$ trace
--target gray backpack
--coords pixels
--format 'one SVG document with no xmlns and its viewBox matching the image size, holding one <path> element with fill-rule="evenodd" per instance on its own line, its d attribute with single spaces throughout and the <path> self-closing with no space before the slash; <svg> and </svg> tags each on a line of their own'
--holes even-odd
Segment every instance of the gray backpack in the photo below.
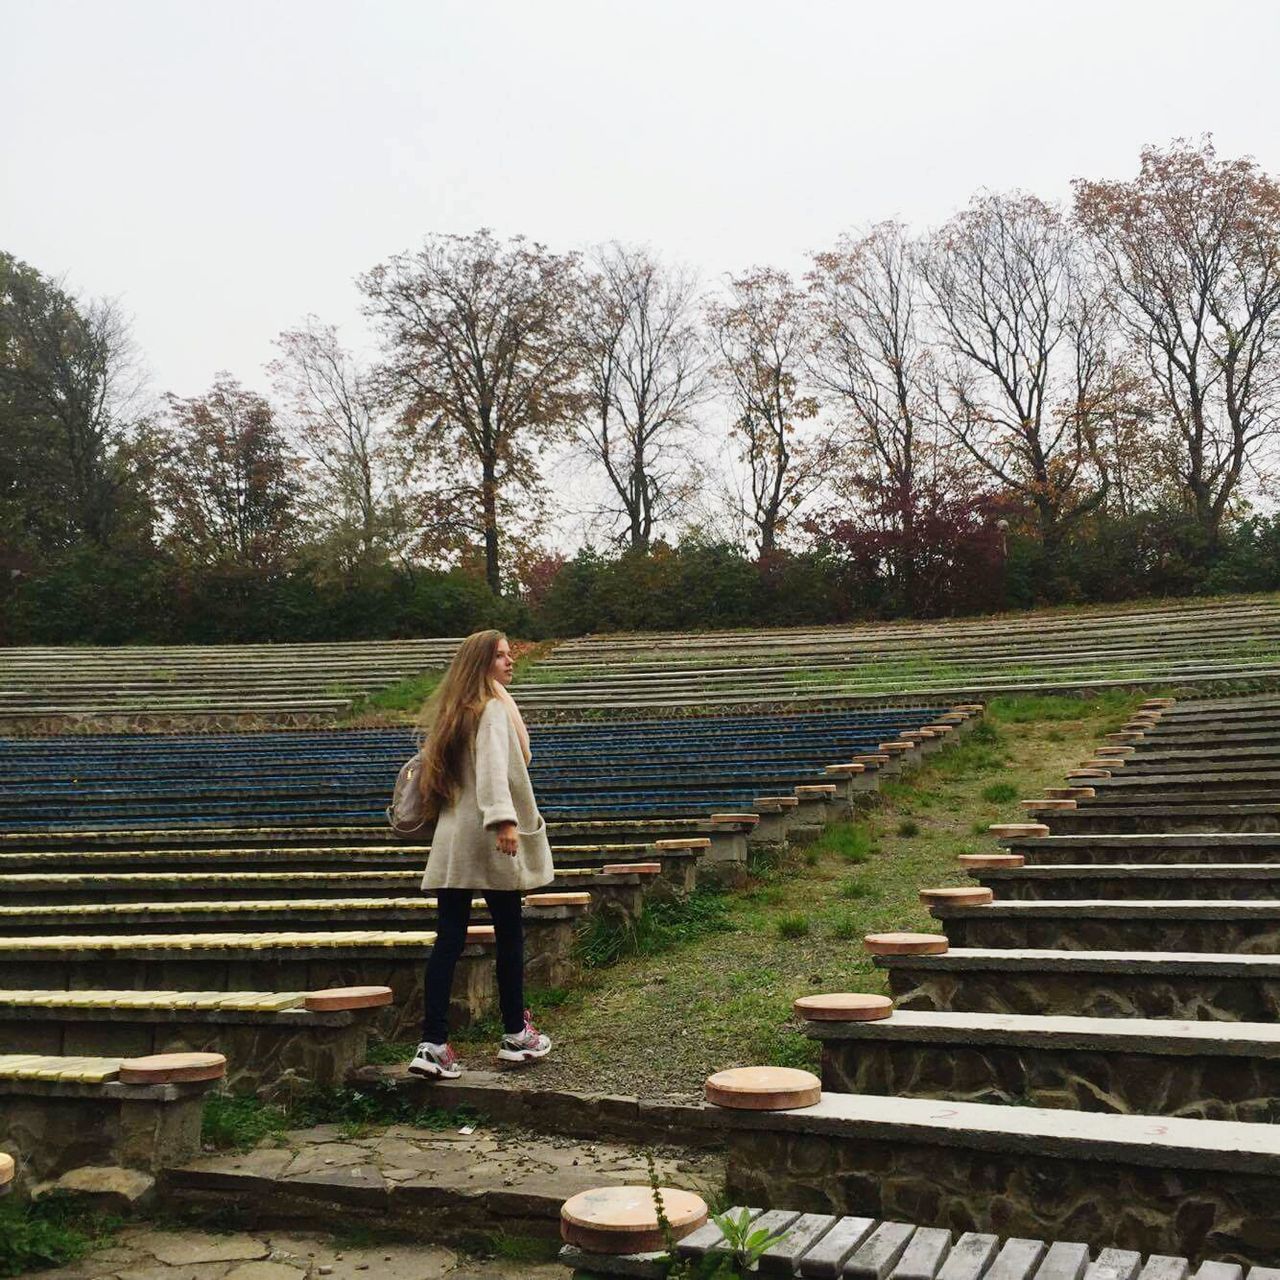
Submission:
<svg viewBox="0 0 1280 1280">
<path fill-rule="evenodd" d="M 397 776 L 390 805 L 386 808 L 386 816 L 393 833 L 399 838 L 408 840 L 422 837 L 432 825 L 434 818 L 427 815 L 427 808 L 421 793 L 419 778 L 422 761 L 420 752 L 414 754 L 402 767 Z"/>
</svg>

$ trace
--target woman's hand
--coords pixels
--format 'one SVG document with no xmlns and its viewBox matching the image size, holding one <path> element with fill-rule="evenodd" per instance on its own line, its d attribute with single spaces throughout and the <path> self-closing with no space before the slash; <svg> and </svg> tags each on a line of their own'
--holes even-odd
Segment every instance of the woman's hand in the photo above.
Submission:
<svg viewBox="0 0 1280 1280">
<path fill-rule="evenodd" d="M 515 822 L 505 822 L 498 825 L 495 829 L 497 851 L 511 857 L 515 857 L 518 853 L 517 826 Z"/>
</svg>

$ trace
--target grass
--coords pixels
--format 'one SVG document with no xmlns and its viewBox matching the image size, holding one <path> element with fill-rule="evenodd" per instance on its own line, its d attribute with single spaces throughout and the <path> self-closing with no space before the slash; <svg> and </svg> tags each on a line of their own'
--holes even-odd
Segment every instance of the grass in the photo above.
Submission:
<svg viewBox="0 0 1280 1280">
<path fill-rule="evenodd" d="M 443 669 L 433 669 L 401 680 L 371 694 L 355 698 L 347 713 L 338 723 L 348 726 L 381 723 L 409 723 L 416 718 L 426 700 L 439 684 L 444 674 Z"/>
<path fill-rule="evenodd" d="M 110 1237 L 122 1224 L 119 1218 L 103 1215 L 92 1210 L 78 1197 L 62 1194 L 50 1194 L 33 1203 L 8 1200 L 0 1203 L 0 1276 L 14 1276 L 69 1264 L 107 1243 Z"/>
<path fill-rule="evenodd" d="M 443 1130 L 478 1120 L 477 1114 L 465 1108 L 453 1110 L 418 1106 L 388 1083 L 358 1089 L 344 1087 L 313 1090 L 287 1106 L 265 1102 L 252 1095 L 214 1094 L 204 1105 L 201 1137 L 203 1145 L 221 1150 L 249 1150 L 265 1141 L 280 1141 L 287 1130 L 335 1123 L 343 1137 L 356 1137 L 387 1124 L 404 1124 L 428 1130 Z"/>
<path fill-rule="evenodd" d="M 966 883 L 955 855 L 990 848 L 988 824 L 1011 817 L 1016 800 L 1054 785 L 1139 703 L 1141 695 L 1108 693 L 1095 697 L 1013 697 L 992 699 L 983 721 L 946 751 L 928 757 L 917 773 L 885 782 L 874 808 L 854 821 L 829 827 L 816 842 L 787 856 L 753 857 L 745 891 L 696 897 L 697 906 L 676 909 L 659 931 L 661 945 L 651 947 L 637 938 L 612 948 L 607 965 L 589 971 L 561 1005 L 541 1012 L 538 1023 L 558 1041 L 554 1064 L 544 1068 L 548 1084 L 623 1093 L 698 1095 L 706 1075 L 728 1066 L 767 1063 L 813 1067 L 816 1049 L 791 1014 L 795 997 L 813 991 L 884 991 L 884 979 L 857 944 L 865 933 L 894 929 L 938 931 L 938 924 L 918 901 L 919 888 Z"/>
<path fill-rule="evenodd" d="M 632 956 L 656 956 L 677 946 L 722 932 L 729 927 L 728 902 L 722 891 L 699 889 L 685 897 L 652 904 L 635 920 L 618 920 L 600 914 L 592 915 L 578 935 L 575 946 L 577 959 L 587 969 L 598 969 L 615 964 L 622 958 Z"/>
</svg>

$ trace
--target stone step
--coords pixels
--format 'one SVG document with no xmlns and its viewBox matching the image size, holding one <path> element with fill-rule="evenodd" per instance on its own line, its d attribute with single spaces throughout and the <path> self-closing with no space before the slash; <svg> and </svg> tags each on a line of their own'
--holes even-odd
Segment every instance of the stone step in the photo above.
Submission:
<svg viewBox="0 0 1280 1280">
<path fill-rule="evenodd" d="M 930 912 L 942 922 L 950 943 L 956 947 L 1125 951 L 1241 953 L 1255 955 L 1280 956 L 1280 899 L 1238 901 L 1218 900 L 1072 899 L 1044 901 L 1001 901 L 975 906 L 935 905 Z"/>
<path fill-rule="evenodd" d="M 877 956 L 874 964 L 888 971 L 889 989 L 901 1008 L 1043 1015 L 1077 1015 L 1111 1018 L 1141 1017 L 1234 1022 L 1263 1022 L 1280 1020 L 1280 957 L 1202 952 L 1119 951 L 952 947 L 945 954 L 924 956 Z"/>
<path fill-rule="evenodd" d="M 1168 863 L 1069 863 L 975 870 L 970 873 L 982 886 L 991 888 L 999 900 L 1108 899 L 1171 899 L 1228 900 L 1270 899 L 1280 897 L 1280 863 Z"/>
<path fill-rule="evenodd" d="M 1275 1230 L 1275 1206 L 1280 1195 L 1280 1129 L 1275 1125 L 1134 1115 L 1102 1115 L 1068 1110 L 826 1092 L 815 1106 L 783 1112 L 734 1110 L 724 1113 L 728 1137 L 728 1193 L 742 1203 L 784 1206 L 797 1211 L 948 1224 L 953 1231 L 1004 1232 L 1021 1237 L 1084 1237 L 1125 1249 L 1276 1265 L 1280 1260 L 1280 1235 Z"/>
<path fill-rule="evenodd" d="M 460 1133 L 461 1124 L 432 1129 L 397 1124 L 371 1134 L 344 1135 L 336 1124 L 287 1132 L 284 1145 L 204 1156 L 172 1165 L 164 1180 L 169 1200 L 176 1210 L 258 1225 L 330 1228 L 340 1221 L 346 1230 L 403 1233 L 438 1242 L 488 1235 L 558 1237 L 560 1206 L 571 1196 L 598 1186 L 648 1184 L 647 1154 L 653 1153 L 657 1175 L 663 1185 L 704 1191 L 723 1182 L 723 1157 L 669 1148 L 654 1153 L 649 1145 L 594 1139 L 583 1141 L 506 1131 L 479 1120 Z"/>
<path fill-rule="evenodd" d="M 162 1053 L 218 1051 L 228 1059 L 226 1086 L 233 1092 L 252 1092 L 267 1096 L 297 1088 L 299 1082 L 329 1087 L 341 1085 L 351 1071 L 365 1064 L 369 1025 L 391 993 L 373 988 L 329 993 L 262 991 L 0 990 L 0 1044 L 47 1055 L 140 1057 Z M 308 1002 L 326 1006 L 309 1009 Z"/>
<path fill-rule="evenodd" d="M 19 937 L 34 934 L 125 934 L 138 931 L 200 934 L 245 928 L 334 931 L 369 926 L 385 929 L 434 930 L 439 915 L 436 897 L 418 893 L 412 896 L 333 898 L 216 899 L 183 901 L 143 901 L 40 906 L 23 904 L 0 906 L 0 935 Z M 579 919 L 589 912 L 591 893 L 548 892 L 526 895 L 524 914 L 527 947 L 533 955 L 547 950 L 548 942 L 539 939 L 547 923 Z M 472 901 L 472 922 L 479 925 L 490 920 L 483 897 Z M 638 915 L 639 902 L 628 902 L 627 917 Z M 631 896 L 639 898 L 638 884 L 631 888 Z"/>
<path fill-rule="evenodd" d="M 1265 804 L 1275 800 L 1277 787 L 1268 774 L 1244 774 L 1233 779 L 1229 774 L 1182 774 L 1176 778 L 1159 775 L 1132 779 L 1127 771 L 1111 778 L 1100 778 L 1090 784 L 1095 794 L 1077 802 L 1076 808 L 1084 810 L 1113 809 L 1122 806 L 1150 805 Z"/>
<path fill-rule="evenodd" d="M 1263 803 L 1274 798 L 1280 786 L 1280 770 L 1238 770 L 1231 768 L 1170 773 L 1133 771 L 1126 764 L 1125 768 L 1108 779 L 1098 779 L 1090 784 L 1095 790 L 1095 798 L 1081 802 L 1081 808 L 1108 804 L 1217 802 L 1229 796 L 1228 803 Z"/>
<path fill-rule="evenodd" d="M 1123 863 L 1257 863 L 1280 862 L 1280 831 L 1266 832 L 1193 832 L 1124 834 L 1098 833 L 1053 834 L 1036 838 L 1017 837 L 999 840 L 1000 846 L 1010 852 L 1022 854 L 1030 865 Z"/>
<path fill-rule="evenodd" d="M 1278 1280 L 1274 1270 L 1254 1265 L 1247 1274 L 1241 1264 L 1212 1259 L 1195 1266 L 1192 1259 L 1160 1253 L 1149 1254 L 1088 1243 L 1010 1237 L 859 1217 L 778 1209 L 768 1211 L 748 1206 L 732 1206 L 723 1215 L 734 1223 L 745 1219 L 757 1229 L 783 1231 L 783 1238 L 764 1252 L 757 1267 L 761 1276 L 804 1277 L 808 1280 L 936 1280 L 1111 1280 Z M 600 1255 L 567 1244 L 559 1253 L 560 1261 L 581 1277 L 601 1274 L 640 1280 L 659 1280 L 666 1275 L 665 1259 L 661 1254 Z M 692 1267 L 705 1266 L 729 1251 L 723 1232 L 713 1220 L 676 1243 L 676 1257 Z"/>
<path fill-rule="evenodd" d="M 997 1104 L 1266 1123 L 1280 1121 L 1280 1026 L 1275 1023 L 1199 1022 L 1154 1019 L 1024 1015 L 897 1009 L 888 1019 L 866 1022 L 807 1022 L 804 1031 L 822 1045 L 822 1087 L 831 1092 L 921 1097 Z"/>
<path fill-rule="evenodd" d="M 1045 816 L 1053 834 L 1144 834 L 1156 832 L 1247 832 L 1270 833 L 1280 829 L 1280 800 L 1258 803 L 1204 802 L 1193 795 L 1175 801 L 1166 797 L 1146 803 L 1125 804 L 1095 800 L 1070 811 L 1059 811 Z"/>
</svg>

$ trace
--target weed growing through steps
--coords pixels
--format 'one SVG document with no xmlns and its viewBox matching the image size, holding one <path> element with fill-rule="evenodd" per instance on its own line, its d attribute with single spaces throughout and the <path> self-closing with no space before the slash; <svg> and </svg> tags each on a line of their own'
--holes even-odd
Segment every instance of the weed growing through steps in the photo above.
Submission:
<svg viewBox="0 0 1280 1280">
<path fill-rule="evenodd" d="M 0 1202 L 0 1276 L 10 1277 L 72 1263 L 94 1249 L 103 1246 L 123 1224 L 119 1218 L 94 1212 L 79 1197 L 55 1192 L 35 1202 L 20 1202 L 15 1199 Z"/>
<path fill-rule="evenodd" d="M 399 1093 L 389 1081 L 359 1089 L 343 1087 L 311 1090 L 289 1105 L 267 1103 L 253 1095 L 215 1094 L 204 1104 L 201 1142 L 212 1149 L 249 1150 L 265 1141 L 280 1141 L 287 1130 L 303 1129 L 321 1124 L 336 1124 L 343 1138 L 358 1137 L 374 1129 L 397 1123 L 430 1130 L 442 1130 L 480 1121 L 478 1114 L 466 1108 L 451 1110 L 415 1105 L 409 1098 Z"/>
</svg>

